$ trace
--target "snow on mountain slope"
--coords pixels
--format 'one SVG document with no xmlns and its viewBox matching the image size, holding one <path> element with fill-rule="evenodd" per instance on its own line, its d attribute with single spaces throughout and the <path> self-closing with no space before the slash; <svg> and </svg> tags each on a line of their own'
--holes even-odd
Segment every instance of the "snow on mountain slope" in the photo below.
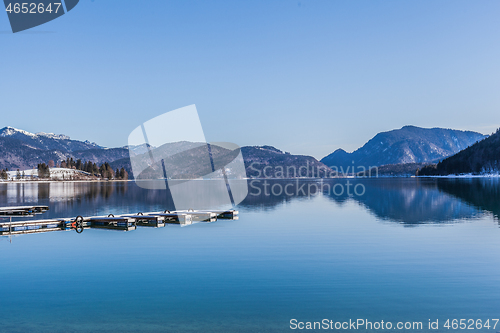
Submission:
<svg viewBox="0 0 500 333">
<path fill-rule="evenodd" d="M 58 150 L 64 152 L 71 152 L 90 149 L 98 149 L 103 148 L 96 144 L 86 141 L 84 142 L 75 140 L 71 140 L 69 136 L 51 133 L 46 133 L 42 132 L 35 134 L 8 126 L 0 130 L 0 137 L 16 139 L 25 142 L 31 147 L 44 150 Z"/>
</svg>

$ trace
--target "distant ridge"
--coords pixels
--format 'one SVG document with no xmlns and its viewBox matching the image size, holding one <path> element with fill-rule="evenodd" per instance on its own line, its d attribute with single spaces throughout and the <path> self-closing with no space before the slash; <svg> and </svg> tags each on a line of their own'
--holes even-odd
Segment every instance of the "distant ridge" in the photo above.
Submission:
<svg viewBox="0 0 500 333">
<path fill-rule="evenodd" d="M 247 146 L 241 147 L 241 151 L 244 161 L 246 172 L 248 178 L 287 178 L 310 177 L 325 177 L 325 172 L 331 172 L 328 167 L 311 156 L 299 155 L 294 155 L 280 150 L 274 147 L 266 145 L 267 146 Z M 114 169 L 124 167 L 129 174 L 133 174 L 132 173 L 129 157 L 114 161 L 110 166 Z M 215 154 L 220 148 L 212 144 L 212 154 Z M 183 172 L 190 174 L 192 166 L 187 166 Z M 175 143 L 173 146 L 189 145 L 189 143 Z"/>
<path fill-rule="evenodd" d="M 47 150 L 57 150 L 63 152 L 72 152 L 81 150 L 101 148 L 102 147 L 88 141 L 83 141 L 71 140 L 69 136 L 50 133 L 45 133 L 41 132 L 35 134 L 8 126 L 0 129 L 0 137 L 16 139 L 26 143 L 33 148 Z"/>
<path fill-rule="evenodd" d="M 414 126 L 405 126 L 400 129 L 378 133 L 362 147 L 351 153 L 348 153 L 341 149 L 338 149 L 329 155 L 320 160 L 321 162 L 331 167 L 336 166 L 346 168 L 353 165 L 366 167 L 373 166 L 392 165 L 414 163 L 429 163 L 434 162 L 452 155 L 487 137 L 477 132 L 438 128 L 422 128 Z"/>
<path fill-rule="evenodd" d="M 23 170 L 34 168 L 40 163 L 48 163 L 51 159 L 55 164 L 68 158 L 75 160 L 79 159 L 83 162 L 90 161 L 97 164 L 108 162 L 114 170 L 124 168 L 132 178 L 132 171 L 129 156 L 129 149 L 135 155 L 146 154 L 148 150 L 142 146 L 138 146 L 115 148 L 104 148 L 94 143 L 71 140 L 67 135 L 61 135 L 41 133 L 34 134 L 29 132 L 11 127 L 6 127 L 0 130 L 0 169 L 8 168 L 10 170 L 18 169 Z M 284 171 L 288 167 L 295 168 L 297 174 L 290 174 L 290 177 L 316 177 L 325 174 L 327 167 L 312 156 L 293 155 L 271 146 L 250 146 L 241 148 L 248 177 L 261 177 L 282 178 L 289 175 L 285 173 L 280 173 L 280 166 Z M 168 148 L 171 152 L 184 151 L 191 148 L 192 143 L 186 142 L 171 143 Z M 188 165 L 181 171 L 186 174 L 192 173 L 193 166 Z M 212 146 L 212 154 L 216 153 L 217 147 Z"/>
<path fill-rule="evenodd" d="M 332 171 L 327 167 L 338 167 L 334 170 L 342 172 L 340 168 L 353 170 L 353 162 L 356 167 L 383 166 L 380 170 L 382 175 L 402 175 L 415 174 L 416 169 L 448 157 L 486 137 L 480 133 L 437 128 L 428 129 L 411 126 L 406 126 L 401 129 L 379 133 L 362 147 L 352 153 L 338 149 L 320 161 L 311 156 L 293 155 L 271 146 L 247 146 L 241 148 L 248 177 L 252 178 L 267 177 L 275 178 L 292 177 L 321 177 Z M 57 163 L 68 158 L 101 164 L 107 161 L 115 169 L 124 167 L 131 175 L 131 170 L 128 147 L 114 148 L 104 148 L 94 143 L 71 140 L 68 136 L 49 133 L 32 133 L 11 127 L 4 127 L 0 132 L 0 169 L 21 170 L 34 168 L 40 163 L 47 163 L 52 160 Z M 129 148 L 135 154 L 143 154 L 148 151 L 144 147 L 138 146 Z M 289 167 L 303 173 L 290 175 L 286 172 Z M 175 146 L 182 151 L 183 147 L 191 143 L 179 142 Z"/>
<path fill-rule="evenodd" d="M 293 155 L 271 146 L 246 146 L 241 148 L 242 155 L 244 159 L 247 175 L 250 178 L 257 178 L 271 176 L 270 178 L 294 178 L 303 176 L 306 177 L 325 177 L 325 173 L 329 175 L 331 171 L 328 167 L 311 156 L 301 155 Z M 280 172 L 283 167 L 283 173 Z"/>
<path fill-rule="evenodd" d="M 40 163 L 47 163 L 51 160 L 55 162 L 73 158 L 74 160 L 91 161 L 98 164 L 106 162 L 111 162 L 123 158 L 128 157 L 128 149 L 124 148 L 119 148 L 105 149 L 97 144 L 86 141 L 71 140 L 68 136 L 49 133 L 39 133 L 35 134 L 8 126 L 0 129 L 0 169 L 8 168 L 10 170 L 18 169 L 23 170 L 34 168 Z"/>
</svg>

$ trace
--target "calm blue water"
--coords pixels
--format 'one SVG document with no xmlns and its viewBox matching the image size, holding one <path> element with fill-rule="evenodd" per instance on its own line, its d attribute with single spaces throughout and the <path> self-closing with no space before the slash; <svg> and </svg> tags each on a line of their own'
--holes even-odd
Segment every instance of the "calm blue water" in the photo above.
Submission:
<svg viewBox="0 0 500 333">
<path fill-rule="evenodd" d="M 89 229 L 80 234 L 71 231 L 18 236 L 12 238 L 0 237 L 0 283 L 2 290 L 0 301 L 0 332 L 291 332 L 289 320 L 307 321 L 365 319 L 375 322 L 422 321 L 425 329 L 411 331 L 427 332 L 428 320 L 440 319 L 440 332 L 446 318 L 491 319 L 500 317 L 500 184 L 494 180 L 452 180 L 374 179 L 360 181 L 366 188 L 365 195 L 352 197 L 323 192 L 296 196 L 250 195 L 239 207 L 239 221 L 221 220 L 214 223 L 198 223 L 187 227 L 143 228 L 128 232 Z M 132 183 L 53 183 L 49 184 L 0 184 L 0 206 L 27 204 L 47 204 L 52 208 L 43 218 L 159 210 L 169 208 L 163 193 L 139 189 Z M 500 324 L 495 328 L 483 332 L 500 332 Z"/>
</svg>

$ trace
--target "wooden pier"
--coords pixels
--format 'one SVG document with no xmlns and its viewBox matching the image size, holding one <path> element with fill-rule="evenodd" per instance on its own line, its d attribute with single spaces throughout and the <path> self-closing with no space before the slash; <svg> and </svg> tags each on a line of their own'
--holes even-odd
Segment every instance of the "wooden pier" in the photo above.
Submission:
<svg viewBox="0 0 500 333">
<path fill-rule="evenodd" d="M 78 234 L 89 228 L 128 231 L 134 230 L 138 227 L 163 227 L 169 224 L 177 224 L 182 226 L 186 226 L 198 222 L 213 222 L 219 219 L 227 219 L 236 220 L 238 217 L 238 211 L 234 210 L 220 211 L 194 210 L 151 212 L 132 214 L 115 215 L 86 217 L 80 216 L 73 218 L 65 218 L 38 220 L 12 221 L 13 216 L 15 218 L 32 216 L 43 213 L 50 208 L 46 206 L 24 206 L 20 207 L 8 207 L 0 208 L 0 218 L 10 217 L 10 221 L 0 221 L 0 236 L 5 236 L 48 232 L 53 231 L 60 231 L 75 230 Z"/>
</svg>

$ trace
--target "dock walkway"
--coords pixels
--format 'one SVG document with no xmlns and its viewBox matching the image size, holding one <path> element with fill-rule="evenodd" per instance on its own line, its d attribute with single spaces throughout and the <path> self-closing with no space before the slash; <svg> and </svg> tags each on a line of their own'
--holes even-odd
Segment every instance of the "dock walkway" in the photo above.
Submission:
<svg viewBox="0 0 500 333">
<path fill-rule="evenodd" d="M 234 210 L 229 210 L 225 211 L 189 210 L 154 212 L 140 212 L 136 214 L 130 214 L 116 215 L 110 214 L 106 216 L 94 216 L 88 217 L 78 216 L 74 218 L 63 218 L 36 220 L 12 221 L 13 216 L 15 218 L 33 216 L 47 211 L 50 208 L 46 206 L 22 206 L 18 207 L 0 207 L 0 236 L 39 233 L 54 231 L 61 231 L 74 230 L 79 233 L 90 228 L 127 231 L 134 230 L 138 227 L 163 227 L 169 224 L 177 224 L 183 226 L 190 225 L 197 222 L 213 222 L 219 219 L 225 219 L 234 220 L 238 219 L 238 211 Z M 10 218 L 10 221 L 1 221 L 1 218 Z"/>
</svg>

